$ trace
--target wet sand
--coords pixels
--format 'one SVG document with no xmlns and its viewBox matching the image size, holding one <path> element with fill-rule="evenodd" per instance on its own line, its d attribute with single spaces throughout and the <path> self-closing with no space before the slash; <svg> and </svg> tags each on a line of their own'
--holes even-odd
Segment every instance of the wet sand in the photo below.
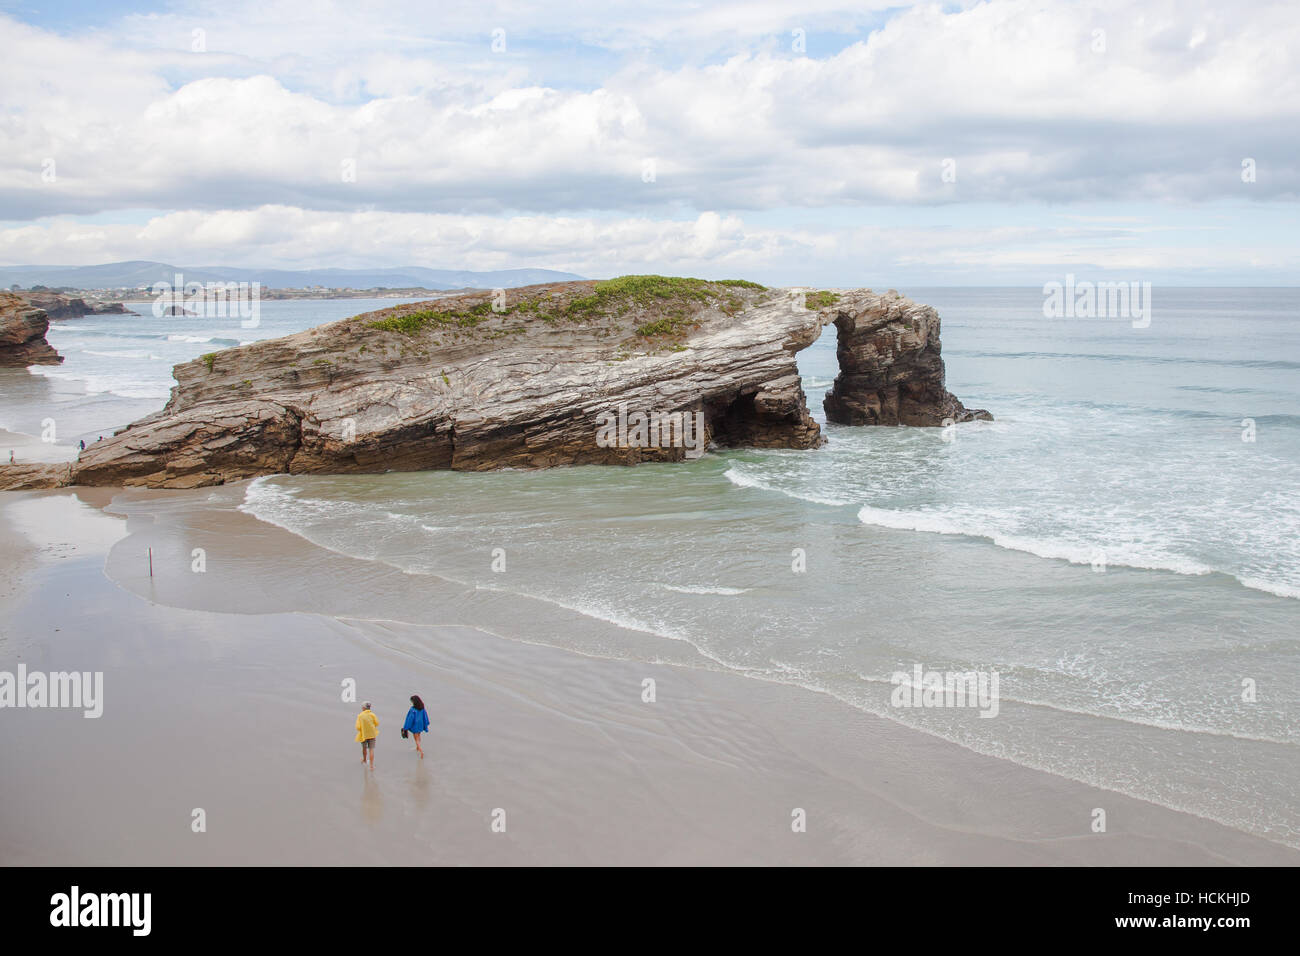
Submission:
<svg viewBox="0 0 1300 956">
<path fill-rule="evenodd" d="M 95 720 L 67 710 L 0 709 L 0 862 L 7 864 L 1048 864 L 1155 865 L 1300 864 L 1300 852 L 1203 819 L 978 754 L 806 690 L 712 671 L 629 660 L 607 660 L 498 637 L 421 598 L 420 583 L 397 570 L 337 555 L 236 511 L 242 487 L 187 492 L 86 491 L 0 494 L 0 669 L 104 671 L 104 714 Z M 340 699 L 349 678 L 382 720 L 374 773 L 362 767 L 351 724 L 360 705 Z M 432 723 L 422 763 L 398 731 L 412 692 L 425 698 Z M 1094 807 L 1107 810 L 1107 832 L 1091 832 Z M 791 832 L 794 809 L 806 811 L 807 832 Z M 196 807 L 206 814 L 206 833 L 190 828 Z M 656 681 L 656 702 L 641 700 L 646 678 Z M 194 571 L 194 548 L 203 548 L 205 569 Z M 491 828 L 497 810 L 504 811 L 505 833 Z"/>
</svg>

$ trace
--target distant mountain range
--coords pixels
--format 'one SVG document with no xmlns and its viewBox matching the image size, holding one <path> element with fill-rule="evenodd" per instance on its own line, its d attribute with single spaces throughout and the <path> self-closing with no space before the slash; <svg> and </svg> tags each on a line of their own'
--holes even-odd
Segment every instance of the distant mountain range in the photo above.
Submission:
<svg viewBox="0 0 1300 956">
<path fill-rule="evenodd" d="M 447 290 L 465 288 L 508 288 L 541 283 L 579 280 L 585 278 L 575 274 L 543 269 L 515 269 L 483 272 L 433 269 L 415 266 L 380 269 L 338 269 L 286 270 L 224 267 L 180 267 L 158 262 L 136 260 L 89 266 L 52 266 L 34 265 L 0 266 L 0 286 L 7 289 L 15 283 L 26 289 L 34 285 L 83 289 L 135 288 L 161 281 L 171 283 L 179 272 L 186 282 L 256 281 L 268 289 L 322 286 L 333 288 L 369 289 L 374 288 L 421 288 L 431 290 Z"/>
</svg>

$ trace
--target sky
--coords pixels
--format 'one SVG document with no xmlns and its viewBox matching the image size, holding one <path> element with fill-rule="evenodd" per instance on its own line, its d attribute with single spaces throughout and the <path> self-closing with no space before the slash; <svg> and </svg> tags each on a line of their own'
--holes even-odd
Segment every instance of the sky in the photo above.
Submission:
<svg viewBox="0 0 1300 956">
<path fill-rule="evenodd" d="M 82 265 L 137 258 L 180 264 L 291 268 L 421 266 L 458 269 L 549 268 L 595 277 L 649 272 L 815 286 L 1040 285 L 1066 276 L 1185 285 L 1300 285 L 1300 20 L 1294 0 L 1029 0 L 903 5 L 894 0 L 601 1 L 404 3 L 273 0 L 156 3 L 0 1 L 0 263 Z"/>
</svg>

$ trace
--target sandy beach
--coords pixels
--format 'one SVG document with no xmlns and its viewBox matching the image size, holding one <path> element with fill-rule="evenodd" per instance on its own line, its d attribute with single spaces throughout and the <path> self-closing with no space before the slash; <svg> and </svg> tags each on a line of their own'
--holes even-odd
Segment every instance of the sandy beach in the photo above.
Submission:
<svg viewBox="0 0 1300 956">
<path fill-rule="evenodd" d="M 1 495 L 0 670 L 103 671 L 105 711 L 97 720 L 72 710 L 6 709 L 0 757 L 14 771 L 0 776 L 0 862 L 7 864 L 499 864 L 1296 865 L 1300 852 L 1214 822 L 979 754 L 804 689 L 694 668 L 594 657 L 498 637 L 422 599 L 418 577 L 330 552 L 236 510 L 244 490 L 238 485 L 192 492 L 89 490 Z M 381 717 L 375 772 L 362 768 L 351 725 L 359 706 L 341 698 L 348 679 Z M 410 693 L 422 694 L 433 720 L 423 763 L 398 732 Z M 1094 808 L 1106 809 L 1107 832 L 1091 832 Z M 806 813 L 806 833 L 791 830 L 795 810 Z M 641 699 L 644 680 L 655 681 L 655 702 Z M 206 817 L 205 833 L 190 828 L 196 808 Z M 204 571 L 194 571 L 194 549 L 202 549 Z"/>
</svg>

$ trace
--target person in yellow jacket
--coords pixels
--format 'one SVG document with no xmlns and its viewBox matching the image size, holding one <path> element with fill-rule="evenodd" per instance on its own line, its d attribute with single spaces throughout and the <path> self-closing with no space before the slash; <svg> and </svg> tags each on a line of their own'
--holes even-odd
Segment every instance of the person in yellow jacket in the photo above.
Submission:
<svg viewBox="0 0 1300 956">
<path fill-rule="evenodd" d="M 374 770 L 374 752 L 378 729 L 379 720 L 372 710 L 370 702 L 363 702 L 363 709 L 358 715 L 355 722 L 356 732 L 355 740 L 361 743 L 362 749 L 361 762 L 365 764 L 368 752 L 371 770 Z"/>
</svg>

